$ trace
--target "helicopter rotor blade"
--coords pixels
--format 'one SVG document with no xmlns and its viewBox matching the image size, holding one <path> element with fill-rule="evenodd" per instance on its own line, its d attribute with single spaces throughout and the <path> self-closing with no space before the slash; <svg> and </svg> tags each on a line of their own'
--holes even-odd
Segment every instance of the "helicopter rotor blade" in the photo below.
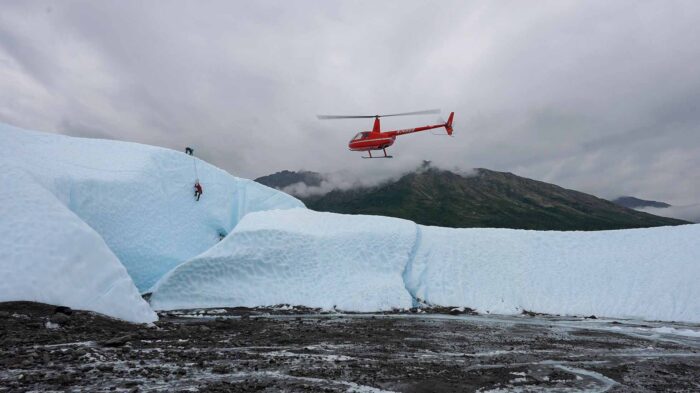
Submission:
<svg viewBox="0 0 700 393">
<path fill-rule="evenodd" d="M 334 115 L 317 115 L 317 118 L 321 120 L 334 119 L 342 119 L 363 118 L 374 118 L 377 117 L 373 115 L 359 116 L 354 116 Z"/>
<path fill-rule="evenodd" d="M 429 109 L 431 110 L 426 110 L 410 112 L 394 114 L 382 115 L 380 117 L 402 116 L 416 115 L 431 114 L 437 114 L 441 113 L 441 109 Z"/>
<path fill-rule="evenodd" d="M 351 119 L 370 118 L 381 117 L 404 116 L 416 115 L 433 114 L 438 114 L 442 111 L 439 109 L 429 109 L 431 110 L 426 110 L 410 112 L 394 114 L 382 115 L 353 115 L 349 116 L 343 115 L 317 115 L 317 118 L 321 120 L 334 119 Z"/>
</svg>

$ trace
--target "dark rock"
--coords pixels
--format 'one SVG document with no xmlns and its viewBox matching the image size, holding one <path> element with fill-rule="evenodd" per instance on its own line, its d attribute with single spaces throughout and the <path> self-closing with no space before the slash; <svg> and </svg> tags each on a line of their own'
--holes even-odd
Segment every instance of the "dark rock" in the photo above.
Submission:
<svg viewBox="0 0 700 393">
<path fill-rule="evenodd" d="M 121 336 L 112 338 L 105 341 L 101 342 L 101 345 L 107 347 L 119 347 L 124 345 L 128 342 L 132 340 L 133 340 L 133 335 L 129 334 Z"/>
<path fill-rule="evenodd" d="M 460 308 L 454 308 L 449 311 L 450 316 L 451 315 L 460 315 L 465 313 L 465 310 Z"/>
<path fill-rule="evenodd" d="M 69 316 L 72 315 L 73 311 L 70 307 L 63 306 L 59 306 L 55 308 L 54 313 L 61 313 Z"/>
<path fill-rule="evenodd" d="M 212 372 L 218 374 L 226 374 L 230 372 L 230 367 L 226 365 L 217 365 L 213 367 L 212 368 Z"/>
<path fill-rule="evenodd" d="M 57 382 L 62 385 L 64 385 L 64 386 L 73 384 L 75 380 L 75 378 L 73 374 L 64 373 L 64 374 L 59 375 L 57 378 Z"/>
<path fill-rule="evenodd" d="M 56 313 L 50 317 L 49 320 L 53 323 L 60 324 L 58 325 L 63 325 L 67 323 L 70 319 L 70 316 L 66 314 L 62 313 Z"/>
</svg>

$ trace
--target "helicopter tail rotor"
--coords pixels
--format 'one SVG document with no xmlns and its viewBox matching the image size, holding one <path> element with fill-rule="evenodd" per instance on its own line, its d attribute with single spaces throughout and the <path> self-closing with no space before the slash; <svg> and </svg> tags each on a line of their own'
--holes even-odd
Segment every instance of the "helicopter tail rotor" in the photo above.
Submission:
<svg viewBox="0 0 700 393">
<path fill-rule="evenodd" d="M 444 126 L 447 132 L 447 134 L 451 136 L 453 132 L 453 129 L 452 124 L 454 116 L 454 112 L 451 112 L 449 117 L 447 121 Z"/>
</svg>

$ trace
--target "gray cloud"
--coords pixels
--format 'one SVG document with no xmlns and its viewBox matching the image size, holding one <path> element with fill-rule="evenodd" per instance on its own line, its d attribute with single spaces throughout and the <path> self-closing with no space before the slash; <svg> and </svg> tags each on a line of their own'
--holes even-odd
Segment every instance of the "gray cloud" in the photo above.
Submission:
<svg viewBox="0 0 700 393">
<path fill-rule="evenodd" d="M 256 177 L 286 168 L 345 174 L 342 183 L 390 177 L 417 167 L 424 158 L 443 168 L 483 167 L 504 170 L 604 196 L 637 195 L 681 205 L 697 204 L 700 194 L 700 76 L 700 45 L 700 3 L 694 1 L 476 2 L 271 2 L 7 1 L 0 4 L 0 121 L 23 127 L 80 136 L 101 137 L 161 145 L 177 149 L 192 145 L 200 156 L 242 177 Z M 362 160 L 347 148 L 347 140 L 356 132 L 371 127 L 370 121 L 317 121 L 314 114 L 396 112 L 436 107 L 456 111 L 454 138 L 419 133 L 401 138 L 392 149 L 394 160 Z M 406 127 L 431 123 L 434 116 L 384 119 L 383 128 Z"/>
<path fill-rule="evenodd" d="M 651 207 L 640 209 L 636 209 L 641 211 L 656 215 L 668 217 L 681 219 L 696 223 L 700 223 L 700 204 L 693 204 L 695 205 L 677 206 L 673 206 L 665 208 L 651 208 Z"/>
</svg>

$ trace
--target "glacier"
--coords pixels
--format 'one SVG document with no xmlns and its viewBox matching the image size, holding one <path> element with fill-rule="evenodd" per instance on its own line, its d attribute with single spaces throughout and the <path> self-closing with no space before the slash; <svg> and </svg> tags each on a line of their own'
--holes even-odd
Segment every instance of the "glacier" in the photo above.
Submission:
<svg viewBox="0 0 700 393">
<path fill-rule="evenodd" d="M 0 124 L 0 144 L 6 153 L 0 157 L 0 167 L 5 168 L 18 168 L 31 174 L 33 178 L 100 235 L 126 268 L 140 291 L 145 292 L 163 275 L 179 264 L 209 249 L 234 227 L 243 216 L 251 211 L 304 206 L 300 201 L 288 195 L 246 179 L 235 178 L 226 172 L 194 157 L 168 149 L 134 143 L 96 139 L 76 138 L 60 135 L 26 131 Z M 204 194 L 198 203 L 193 198 L 193 184 L 197 176 L 204 188 Z"/>
<path fill-rule="evenodd" d="M 78 138 L 28 131 L 0 124 L 0 179 L 2 183 L 0 213 L 0 301 L 31 300 L 99 312 L 133 322 L 149 322 L 158 318 L 153 310 L 290 304 L 358 312 L 400 309 L 420 305 L 469 307 L 483 313 L 518 314 L 524 310 L 557 314 L 700 322 L 700 241 L 700 225 L 596 232 L 567 232 L 500 229 L 459 229 L 421 226 L 410 221 L 385 217 L 325 213 L 308 210 L 296 198 L 246 179 L 237 178 L 198 159 L 173 150 L 127 142 Z M 201 201 L 194 202 L 192 186 L 197 176 L 205 189 Z M 151 291 L 150 305 L 139 295 Z"/>
<path fill-rule="evenodd" d="M 700 286 L 696 285 L 700 275 L 700 225 L 594 232 L 567 232 L 500 229 L 458 229 L 423 226 L 395 218 L 313 212 L 305 208 L 248 214 L 227 238 L 209 251 L 175 268 L 156 285 L 151 301 L 152 307 L 160 310 L 230 306 L 267 306 L 286 303 L 350 311 L 375 311 L 409 307 L 420 304 L 469 307 L 483 313 L 518 314 L 525 310 L 555 314 L 586 315 L 700 322 Z"/>
<path fill-rule="evenodd" d="M 0 172 L 3 176 L 3 203 L 0 218 L 0 272 L 4 272 L 0 292 L 1 300 L 31 300 L 95 311 L 134 322 L 151 322 L 156 315 L 138 293 L 148 291 L 157 280 L 174 267 L 209 249 L 231 230 L 244 215 L 252 211 L 305 206 L 300 201 L 288 195 L 246 179 L 237 178 L 201 160 L 173 150 L 128 142 L 80 138 L 24 130 L 0 123 L 0 146 L 4 147 L 0 160 Z M 197 176 L 204 187 L 204 194 L 199 202 L 194 201 L 192 187 Z"/>
</svg>

